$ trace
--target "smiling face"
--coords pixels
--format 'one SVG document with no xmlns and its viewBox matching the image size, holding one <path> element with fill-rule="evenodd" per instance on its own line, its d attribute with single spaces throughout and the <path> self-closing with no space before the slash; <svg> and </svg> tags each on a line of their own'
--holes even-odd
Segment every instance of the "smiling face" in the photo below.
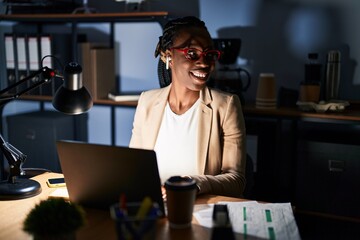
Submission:
<svg viewBox="0 0 360 240">
<path fill-rule="evenodd" d="M 202 55 L 199 59 L 195 60 L 190 60 L 186 58 L 184 52 L 175 49 L 171 49 L 169 53 L 171 57 L 171 62 L 170 64 L 172 76 L 172 80 L 173 84 L 177 86 L 181 86 L 193 91 L 199 91 L 206 86 L 206 82 L 209 78 L 210 74 L 215 68 L 215 62 L 210 60 Z M 197 49 L 201 51 L 205 51 L 213 49 L 213 43 L 211 38 L 207 30 L 202 28 L 196 27 L 191 27 L 186 29 L 181 30 L 175 38 L 173 42 L 173 48 L 181 49 L 188 48 L 193 48 Z"/>
</svg>

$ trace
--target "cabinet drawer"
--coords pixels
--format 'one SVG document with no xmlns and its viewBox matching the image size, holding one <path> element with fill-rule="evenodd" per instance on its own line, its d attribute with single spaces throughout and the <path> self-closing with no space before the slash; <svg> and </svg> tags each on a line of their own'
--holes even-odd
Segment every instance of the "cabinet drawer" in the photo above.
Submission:
<svg viewBox="0 0 360 240">
<path fill-rule="evenodd" d="M 356 217 L 360 217 L 360 209 L 358 205 L 360 201 L 360 146 L 356 145 L 349 145 L 334 143 L 327 143 L 312 141 L 301 140 L 298 144 L 297 179 L 296 180 L 296 206 L 300 209 L 308 210 L 346 216 Z"/>
</svg>

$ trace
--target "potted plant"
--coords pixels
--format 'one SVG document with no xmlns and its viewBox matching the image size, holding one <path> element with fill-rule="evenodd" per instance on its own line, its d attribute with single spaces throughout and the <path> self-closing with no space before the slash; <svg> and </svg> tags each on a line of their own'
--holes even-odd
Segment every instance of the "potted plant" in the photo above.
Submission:
<svg viewBox="0 0 360 240">
<path fill-rule="evenodd" d="M 30 211 L 25 220 L 23 226 L 23 230 L 34 236 L 34 240 L 48 239 L 55 240 L 63 240 L 76 239 L 76 231 L 85 224 L 85 213 L 82 207 L 76 204 L 71 203 L 61 198 L 55 198 L 42 201 L 38 204 Z"/>
</svg>

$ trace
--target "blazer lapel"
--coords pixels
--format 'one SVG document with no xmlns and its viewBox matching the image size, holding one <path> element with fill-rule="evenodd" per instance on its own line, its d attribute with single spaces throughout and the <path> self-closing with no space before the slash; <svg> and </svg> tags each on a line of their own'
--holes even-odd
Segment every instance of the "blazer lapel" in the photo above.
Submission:
<svg viewBox="0 0 360 240">
<path fill-rule="evenodd" d="M 151 122 L 148 122 L 148 127 L 144 128 L 146 129 L 146 145 L 153 149 L 155 146 L 156 141 L 161 124 L 164 112 L 164 111 L 167 101 L 170 88 L 170 85 L 164 88 L 163 88 L 156 100 L 153 104 L 153 106 L 149 111 L 147 119 L 151 120 Z"/>
<path fill-rule="evenodd" d="M 202 136 L 201 139 L 198 137 L 198 160 L 199 174 L 203 174 L 205 171 L 205 167 L 210 138 L 210 133 L 212 125 L 212 116 L 213 112 L 209 105 L 211 103 L 212 99 L 210 93 L 210 91 L 206 86 L 200 93 L 201 102 L 200 107 L 198 135 L 199 136 Z"/>
</svg>

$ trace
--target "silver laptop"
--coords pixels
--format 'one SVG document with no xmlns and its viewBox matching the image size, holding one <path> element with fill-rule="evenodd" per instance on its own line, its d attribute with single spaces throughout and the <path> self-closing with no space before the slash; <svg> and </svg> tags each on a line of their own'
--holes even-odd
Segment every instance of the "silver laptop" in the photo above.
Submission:
<svg viewBox="0 0 360 240">
<path fill-rule="evenodd" d="M 161 191 L 161 184 L 158 169 L 156 155 L 154 151 L 150 150 L 137 149 L 124 147 L 95 144 L 73 141 L 57 141 L 57 149 L 62 170 L 68 191 L 70 201 L 78 203 L 84 206 L 97 208 L 108 209 L 110 205 L 119 202 L 121 193 L 126 195 L 127 202 L 141 202 L 144 197 L 149 196 L 153 201 L 158 203 L 163 214 L 164 212 L 164 206 Z"/>
</svg>

